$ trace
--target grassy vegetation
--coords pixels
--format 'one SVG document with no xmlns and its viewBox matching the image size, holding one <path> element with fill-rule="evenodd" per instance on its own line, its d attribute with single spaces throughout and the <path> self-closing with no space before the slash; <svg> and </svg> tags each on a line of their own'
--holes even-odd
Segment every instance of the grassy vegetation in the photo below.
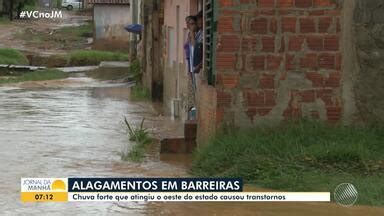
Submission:
<svg viewBox="0 0 384 216">
<path fill-rule="evenodd" d="M 27 65 L 29 64 L 28 60 L 21 52 L 14 49 L 8 48 L 0 48 L 0 64 L 16 64 Z"/>
<path fill-rule="evenodd" d="M 32 61 L 31 59 L 31 64 L 35 65 L 44 66 L 50 68 L 60 67 L 64 67 L 68 65 L 68 57 L 67 55 L 59 54 L 53 54 L 55 55 L 43 56 L 33 56 Z"/>
<path fill-rule="evenodd" d="M 150 94 L 148 89 L 141 85 L 142 77 L 142 72 L 140 60 L 136 59 L 130 64 L 129 73 L 132 75 L 133 79 L 136 83 L 136 85 L 131 88 L 130 95 L 131 100 L 138 101 L 150 100 Z"/>
<path fill-rule="evenodd" d="M 150 94 L 148 89 L 143 86 L 139 84 L 137 84 L 131 88 L 130 95 L 130 99 L 134 101 L 145 101 L 150 99 Z"/>
<path fill-rule="evenodd" d="M 9 18 L 8 18 L 4 16 L 0 16 L 0 24 L 9 24 L 10 22 Z"/>
<path fill-rule="evenodd" d="M 61 71 L 53 69 L 47 69 L 45 70 L 40 70 L 32 72 L 27 73 L 23 73 L 23 74 L 19 76 L 15 76 L 7 78 L 0 79 L 0 85 L 3 84 L 20 82 L 31 81 L 51 80 L 58 79 L 62 79 L 67 77 L 67 74 Z"/>
<path fill-rule="evenodd" d="M 56 34 L 67 35 L 69 35 L 79 37 L 92 37 L 93 35 L 93 28 L 91 24 L 92 23 L 86 23 L 88 24 L 77 26 L 70 26 L 61 28 L 57 30 Z"/>
<path fill-rule="evenodd" d="M 27 45 L 32 46 L 40 46 L 45 48 L 71 50 L 79 49 L 83 49 L 89 46 L 87 39 L 93 36 L 93 28 L 90 22 L 79 26 L 71 26 L 63 27 L 59 29 L 47 31 L 45 30 L 37 30 L 34 28 L 25 28 L 25 30 L 21 32 L 16 33 L 14 37 L 21 39 L 25 41 Z"/>
<path fill-rule="evenodd" d="M 25 1 L 25 4 L 23 8 L 24 11 L 32 11 L 36 10 L 36 4 L 37 4 L 36 0 L 29 0 Z"/>
<path fill-rule="evenodd" d="M 143 76 L 142 71 L 141 64 L 140 60 L 136 59 L 131 62 L 129 70 L 131 75 L 133 76 L 134 81 L 136 81 L 136 83 L 140 83 L 142 79 L 142 74 Z"/>
<path fill-rule="evenodd" d="M 333 126 L 322 123 L 309 121 L 304 121 L 297 123 L 286 123 L 282 126 L 271 128 L 257 128 L 219 135 L 196 153 L 192 169 L 192 173 L 198 176 L 210 176 L 243 177 L 245 182 L 268 188 L 286 191 L 333 191 L 338 184 L 346 182 L 355 184 L 359 192 L 359 204 L 364 204 L 384 206 L 384 126 L 357 127 Z"/>
<path fill-rule="evenodd" d="M 91 50 L 87 51 L 76 51 L 70 54 L 69 57 L 69 65 L 73 66 L 92 65 L 98 65 L 100 62 L 105 61 L 126 61 L 128 60 L 128 56 L 129 55 L 117 52 L 98 51 Z"/>
<path fill-rule="evenodd" d="M 86 51 L 76 51 L 69 54 L 62 54 L 52 55 L 48 57 L 33 60 L 35 65 L 40 65 L 48 67 L 59 67 L 78 66 L 82 66 L 99 65 L 103 61 L 128 61 L 128 56 L 119 52 L 115 52 L 97 51 L 90 50 Z M 109 72 L 121 76 L 126 77 L 129 70 L 124 69 L 124 71 L 114 70 Z M 97 76 L 99 75 L 96 70 L 95 75 Z M 99 77 L 102 79 L 104 77 Z"/>
<path fill-rule="evenodd" d="M 134 127 L 130 125 L 130 124 L 125 117 L 124 121 L 127 128 L 128 133 L 130 140 L 130 141 L 134 141 L 136 143 L 132 147 L 128 153 L 122 153 L 121 157 L 122 159 L 127 161 L 127 160 L 136 162 L 140 162 L 144 157 L 146 147 L 152 142 L 152 141 L 146 128 L 144 128 L 144 118 L 141 122 L 140 127 L 134 128 Z"/>
</svg>

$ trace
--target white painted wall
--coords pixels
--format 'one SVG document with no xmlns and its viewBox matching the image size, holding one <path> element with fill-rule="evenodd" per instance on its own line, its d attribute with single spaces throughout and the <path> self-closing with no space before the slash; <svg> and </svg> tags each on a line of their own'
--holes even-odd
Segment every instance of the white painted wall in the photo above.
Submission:
<svg viewBox="0 0 384 216">
<path fill-rule="evenodd" d="M 95 4 L 94 7 L 95 37 L 95 39 L 116 39 L 129 41 L 130 37 L 129 33 L 124 29 L 125 26 L 131 24 L 132 20 L 131 9 L 129 5 L 105 5 Z"/>
</svg>

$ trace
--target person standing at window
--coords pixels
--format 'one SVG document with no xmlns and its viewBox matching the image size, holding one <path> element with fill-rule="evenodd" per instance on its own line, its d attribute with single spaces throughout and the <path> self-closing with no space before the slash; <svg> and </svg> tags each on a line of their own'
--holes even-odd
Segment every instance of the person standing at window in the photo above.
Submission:
<svg viewBox="0 0 384 216">
<path fill-rule="evenodd" d="M 193 71 L 194 73 L 198 73 L 200 72 L 202 68 L 203 52 L 203 13 L 201 10 L 196 16 L 197 31 L 195 37 L 194 45 L 193 64 Z"/>
<path fill-rule="evenodd" d="M 197 20 L 195 16 L 189 16 L 184 20 L 186 21 L 187 29 L 188 29 L 186 41 L 184 45 L 185 59 L 186 57 L 187 67 L 187 71 L 189 80 L 188 85 L 187 105 L 186 109 L 188 110 L 188 113 L 194 108 L 195 104 L 195 77 L 193 71 L 194 71 L 193 64 L 193 53 L 194 48 L 193 44 L 195 40 L 196 29 L 197 25 Z M 189 116 L 188 114 L 188 118 L 189 120 Z"/>
<path fill-rule="evenodd" d="M 189 25 L 188 42 L 188 51 L 189 51 L 187 59 L 189 63 L 188 64 L 189 67 L 188 70 L 190 74 L 192 83 L 193 91 L 197 90 L 196 89 L 196 81 L 194 71 L 195 73 L 195 60 L 194 60 L 196 53 L 195 54 L 196 40 L 197 39 L 196 37 L 198 30 L 197 23 L 197 19 L 195 16 L 191 16 L 189 21 Z"/>
<path fill-rule="evenodd" d="M 191 32 L 191 27 L 195 22 L 195 18 L 193 16 L 189 16 L 185 18 L 187 28 L 188 32 L 187 31 L 187 36 L 186 40 L 184 44 L 184 48 L 185 56 L 187 64 L 188 69 L 187 67 L 188 72 L 191 72 L 190 58 L 190 54 Z"/>
</svg>

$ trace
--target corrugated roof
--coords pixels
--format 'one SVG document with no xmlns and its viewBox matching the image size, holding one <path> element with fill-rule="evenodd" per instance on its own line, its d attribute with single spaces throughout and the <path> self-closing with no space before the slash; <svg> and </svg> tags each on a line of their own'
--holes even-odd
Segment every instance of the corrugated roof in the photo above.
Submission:
<svg viewBox="0 0 384 216">
<path fill-rule="evenodd" d="M 93 4 L 130 4 L 130 1 L 132 0 L 88 0 L 88 3 Z"/>
</svg>

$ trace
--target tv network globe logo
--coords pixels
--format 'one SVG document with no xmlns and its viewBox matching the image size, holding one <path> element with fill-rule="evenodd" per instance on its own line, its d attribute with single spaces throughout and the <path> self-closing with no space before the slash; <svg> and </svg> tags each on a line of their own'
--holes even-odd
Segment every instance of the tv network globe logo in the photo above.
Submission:
<svg viewBox="0 0 384 216">
<path fill-rule="evenodd" d="M 334 199 L 336 203 L 342 206 L 348 207 L 352 206 L 357 202 L 358 198 L 358 194 L 357 190 L 354 185 L 353 185 L 350 183 L 343 183 L 339 185 L 338 185 L 335 190 L 334 193 Z"/>
</svg>

